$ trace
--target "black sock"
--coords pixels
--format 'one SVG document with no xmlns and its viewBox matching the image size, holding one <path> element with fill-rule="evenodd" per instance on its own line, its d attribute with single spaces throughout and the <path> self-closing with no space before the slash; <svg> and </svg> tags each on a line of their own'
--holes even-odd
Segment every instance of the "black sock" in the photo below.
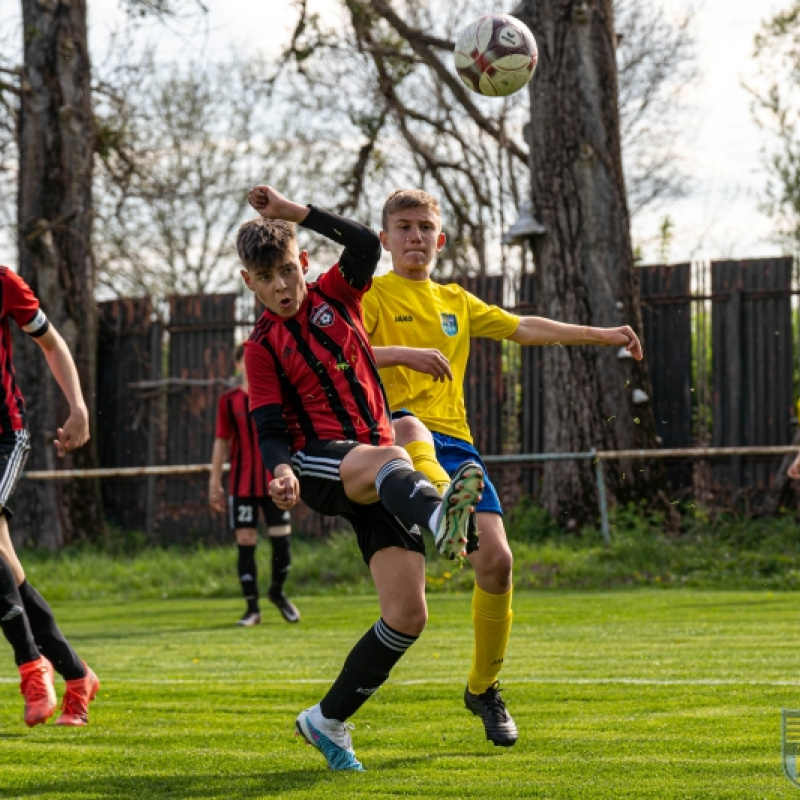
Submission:
<svg viewBox="0 0 800 800">
<path fill-rule="evenodd" d="M 395 459 L 384 465 L 377 474 L 375 483 L 381 502 L 387 510 L 405 522 L 416 524 L 428 530 L 431 517 L 441 504 L 441 498 L 437 490 L 423 473 L 415 470 L 403 459 Z"/>
<path fill-rule="evenodd" d="M 256 545 L 238 545 L 238 571 L 239 579 L 243 595 L 247 602 L 247 606 L 248 612 L 259 613 L 259 599 L 257 578 L 256 549 Z"/>
<path fill-rule="evenodd" d="M 280 597 L 291 566 L 291 556 L 290 543 L 291 535 L 270 537 L 270 541 L 272 549 L 271 566 L 271 583 L 269 591 L 271 597 Z"/>
<path fill-rule="evenodd" d="M 36 645 L 12 569 L 4 559 L 0 557 L 0 628 L 13 649 L 16 666 L 36 660 L 40 657 L 40 653 Z"/>
<path fill-rule="evenodd" d="M 358 710 L 363 704 L 387 679 L 391 670 L 406 651 L 419 638 L 397 632 L 391 628 L 380 618 L 355 646 L 350 652 L 338 677 L 320 703 L 321 712 L 327 719 L 335 719 L 344 722 Z"/>
<path fill-rule="evenodd" d="M 86 670 L 82 662 L 56 624 L 51 608 L 41 595 L 26 580 L 19 586 L 19 592 L 23 602 L 33 636 L 40 652 L 51 661 L 56 671 L 66 680 L 85 678 Z"/>
</svg>

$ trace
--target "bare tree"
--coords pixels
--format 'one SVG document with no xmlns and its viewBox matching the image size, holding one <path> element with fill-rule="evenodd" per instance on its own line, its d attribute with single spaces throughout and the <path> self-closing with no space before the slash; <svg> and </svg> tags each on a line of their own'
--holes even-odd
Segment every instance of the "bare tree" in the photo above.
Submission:
<svg viewBox="0 0 800 800">
<path fill-rule="evenodd" d="M 613 0 L 614 27 L 617 37 L 618 97 L 621 142 L 629 211 L 633 219 L 641 210 L 687 194 L 689 180 L 677 151 L 676 144 L 690 119 L 686 108 L 686 90 L 697 78 L 698 71 L 691 28 L 692 18 L 690 13 L 674 21 L 668 18 L 661 5 L 643 0 Z"/>
<path fill-rule="evenodd" d="M 17 146 L 19 166 L 17 229 L 20 273 L 41 298 L 43 306 L 67 342 L 75 358 L 90 413 L 94 413 L 96 319 L 94 294 L 95 274 L 91 240 L 93 213 L 92 176 L 97 133 L 91 99 L 91 68 L 87 44 L 87 13 L 85 0 L 22 0 L 23 60 L 18 88 Z M 52 548 L 74 539 L 101 537 L 105 528 L 97 481 L 66 482 L 62 485 L 39 483 L 23 486 L 22 509 L 16 531 L 30 541 Z M 52 429 L 64 415 L 61 398 L 42 370 L 34 345 L 23 338 L 18 366 L 20 383 L 28 401 L 30 423 L 34 444 L 29 465 L 34 468 L 53 467 Z M 74 454 L 68 462 L 77 467 L 96 467 L 97 459 L 93 440 Z M 180 0 L 156 0 L 155 14 L 168 14 L 181 7 Z M 131 7 L 137 7 L 140 0 L 131 0 Z"/>
<path fill-rule="evenodd" d="M 95 343 L 95 306 L 91 246 L 92 201 L 91 184 L 95 130 L 91 104 L 85 11 L 84 3 L 42 2 L 23 0 L 24 56 L 20 94 L 17 147 L 19 154 L 18 232 L 19 272 L 40 298 L 45 310 L 73 353 L 91 415 L 94 411 Z M 16 532 L 29 540 L 54 549 L 69 540 L 101 535 L 105 527 L 97 482 L 55 484 L 40 482 L 25 486 Z M 52 443 L 56 426 L 67 416 L 63 401 L 43 367 L 37 346 L 23 337 L 17 362 L 18 376 L 28 404 L 33 446 L 29 464 L 35 469 L 55 468 Z M 97 466 L 94 444 L 93 440 L 69 458 L 75 467 Z"/>
<path fill-rule="evenodd" d="M 374 155 L 384 187 L 390 188 L 395 178 L 427 188 L 444 200 L 445 217 L 455 226 L 461 250 L 456 267 L 485 270 L 492 243 L 498 243 L 499 216 L 509 216 L 523 198 L 532 196 L 537 216 L 549 230 L 535 245 L 536 270 L 541 306 L 551 316 L 580 324 L 613 326 L 628 322 L 641 329 L 620 146 L 615 32 L 610 1 L 546 0 L 520 4 L 514 13 L 529 24 L 540 46 L 540 63 L 530 89 L 529 104 L 517 94 L 504 101 L 482 98 L 466 90 L 452 70 L 452 34 L 481 10 L 468 2 L 431 10 L 431 4 L 419 1 L 343 0 L 352 29 L 350 38 L 319 35 L 316 24 L 302 25 L 293 43 L 304 56 L 298 60 L 302 72 L 317 81 L 309 53 L 345 48 L 337 60 L 343 69 L 330 77 L 342 87 L 357 79 L 363 81 L 361 93 L 339 92 L 351 119 L 358 119 L 359 101 L 366 96 L 372 105 L 371 131 L 381 130 L 363 143 Z M 633 406 L 632 391 L 637 387 L 652 395 L 646 367 L 608 351 L 571 347 L 545 350 L 546 450 L 553 452 L 655 447 L 655 424 L 651 406 Z M 596 489 L 591 466 L 565 460 L 546 464 L 542 502 L 561 520 L 593 518 Z M 618 500 L 652 500 L 664 485 L 663 470 L 650 464 L 626 462 L 607 466 L 607 491 Z M 523 123 L 529 121 L 531 153 L 521 138 Z M 341 44 L 342 40 L 355 42 L 355 52 Z M 354 194 L 342 199 L 352 206 Z M 501 263 L 496 249 L 492 264 Z M 361 167 L 353 176 L 369 174 Z M 360 198 L 370 192 L 364 183 Z"/>
<path fill-rule="evenodd" d="M 21 90 L 21 78 L 22 72 L 19 60 L 11 57 L 15 50 L 17 31 L 0 30 L 0 246 L 7 243 L 9 250 L 0 256 L 0 263 L 16 265 L 16 253 L 9 252 L 16 238 L 16 213 L 18 164 L 16 135 L 18 114 Z"/>
<path fill-rule="evenodd" d="M 285 56 L 297 67 L 286 78 L 294 84 L 294 103 L 302 109 L 303 120 L 338 137 L 337 157 L 326 166 L 338 211 L 368 215 L 376 213 L 389 189 L 411 185 L 427 188 L 442 200 L 449 243 L 440 260 L 443 273 L 485 272 L 502 264 L 501 235 L 514 219 L 527 185 L 527 151 L 522 132 L 529 113 L 527 97 L 521 93 L 511 98 L 483 98 L 467 90 L 451 68 L 454 33 L 468 20 L 481 13 L 481 5 L 473 0 L 437 5 L 419 0 L 386 3 L 381 0 L 341 0 L 346 21 L 344 30 L 329 30 L 307 12 L 306 2 L 298 2 L 299 24 Z M 326 109 L 325 116 L 314 118 L 320 109 Z"/>
<path fill-rule="evenodd" d="M 229 290 L 239 286 L 234 233 L 247 208 L 247 185 L 268 178 L 279 183 L 288 170 L 275 113 L 270 118 L 268 68 L 261 60 L 238 60 L 208 65 L 194 62 L 157 68 L 150 50 L 136 64 L 118 64 L 98 84 L 98 118 L 102 135 L 98 164 L 95 238 L 99 287 L 107 294 L 123 295 L 189 293 Z"/>
<path fill-rule="evenodd" d="M 620 128 L 617 102 L 616 41 L 610 0 L 597 0 L 591 4 L 574 0 L 525 0 L 516 11 L 530 26 L 540 45 L 540 63 L 531 85 L 533 112 L 531 116 L 531 193 L 536 214 L 548 231 L 535 242 L 537 290 L 542 304 L 553 316 L 580 324 L 608 326 L 630 323 L 640 333 L 642 329 L 621 159 Z M 592 448 L 633 449 L 656 447 L 656 428 L 651 404 L 635 405 L 631 394 L 637 387 L 652 397 L 646 363 L 619 358 L 614 351 L 571 347 L 544 350 L 545 449 L 550 452 L 585 451 Z M 572 461 L 547 463 L 542 488 L 542 504 L 560 518 L 584 518 L 592 513 L 596 490 L 590 465 Z M 626 461 L 606 464 L 606 489 L 619 501 L 650 502 L 663 494 L 664 474 L 658 463 Z"/>
<path fill-rule="evenodd" d="M 755 39 L 754 53 L 757 71 L 747 86 L 753 99 L 752 107 L 754 118 L 769 138 L 763 152 L 768 178 L 762 205 L 763 210 L 775 221 L 775 241 L 800 258 L 800 136 L 798 132 L 800 121 L 800 2 L 795 0 L 787 8 L 764 22 Z"/>
</svg>

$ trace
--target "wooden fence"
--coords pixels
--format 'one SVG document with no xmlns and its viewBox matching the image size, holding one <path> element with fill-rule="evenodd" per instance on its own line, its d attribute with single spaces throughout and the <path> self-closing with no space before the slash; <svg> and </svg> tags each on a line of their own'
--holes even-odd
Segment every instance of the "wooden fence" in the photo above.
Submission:
<svg viewBox="0 0 800 800">
<path fill-rule="evenodd" d="M 794 382 L 799 347 L 792 332 L 792 259 L 769 259 L 642 267 L 638 269 L 646 352 L 653 388 L 653 403 L 661 447 L 789 445 L 792 437 Z M 246 338 L 257 314 L 250 301 L 231 294 L 171 298 L 168 307 L 156 310 L 149 299 L 117 300 L 101 305 L 98 363 L 98 443 L 102 467 L 208 463 L 213 445 L 216 398 L 231 381 L 234 343 Z M 542 397 L 541 349 L 476 339 L 465 385 L 466 403 L 477 446 L 486 455 L 541 452 L 545 419 Z M 218 541 L 227 538 L 224 518 L 207 508 L 207 474 L 178 477 L 104 480 L 103 489 L 108 516 L 125 527 L 148 529 L 164 542 L 184 542 L 197 538 Z M 776 460 L 737 458 L 703 467 L 706 482 L 720 495 L 733 496 L 745 487 L 768 486 L 777 468 Z M 463 286 L 489 303 L 511 305 L 521 313 L 537 313 L 533 276 L 525 275 L 517 287 L 506 286 L 502 275 L 462 279 Z M 686 493 L 697 487 L 698 463 L 670 461 L 667 471 L 674 491 Z M 536 470 L 516 468 L 495 477 L 499 487 L 514 486 L 535 495 L 538 487 Z M 320 536 L 339 524 L 303 510 L 295 514 L 295 527 Z"/>
</svg>

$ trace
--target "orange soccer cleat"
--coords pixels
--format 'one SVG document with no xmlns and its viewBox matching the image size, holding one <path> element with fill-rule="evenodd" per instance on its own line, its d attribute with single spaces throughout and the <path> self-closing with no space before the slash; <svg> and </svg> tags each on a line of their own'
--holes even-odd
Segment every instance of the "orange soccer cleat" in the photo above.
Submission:
<svg viewBox="0 0 800 800">
<path fill-rule="evenodd" d="M 100 683 L 95 673 L 83 662 L 86 669 L 86 674 L 83 678 L 66 681 L 66 690 L 61 704 L 62 713 L 54 724 L 73 727 L 84 726 L 88 724 L 88 705 L 95 697 L 100 687 Z"/>
<path fill-rule="evenodd" d="M 29 727 L 44 723 L 54 714 L 57 701 L 53 680 L 54 672 L 53 666 L 47 658 L 42 656 L 34 661 L 25 663 L 19 667 L 21 678 L 20 690 L 25 699 L 24 720 Z"/>
</svg>

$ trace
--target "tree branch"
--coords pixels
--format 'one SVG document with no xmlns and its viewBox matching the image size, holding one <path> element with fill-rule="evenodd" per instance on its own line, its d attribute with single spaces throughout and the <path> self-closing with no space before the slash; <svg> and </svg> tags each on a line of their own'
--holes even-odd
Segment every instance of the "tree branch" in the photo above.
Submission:
<svg viewBox="0 0 800 800">
<path fill-rule="evenodd" d="M 383 0 L 369 0 L 373 9 L 394 28 L 401 37 L 405 39 L 422 61 L 427 64 L 450 90 L 479 128 L 496 140 L 501 142 L 514 156 L 528 166 L 528 153 L 513 142 L 506 139 L 498 128 L 480 112 L 469 96 L 469 91 L 445 66 L 431 50 L 428 40 L 432 38 L 417 29 L 411 27 Z"/>
</svg>

